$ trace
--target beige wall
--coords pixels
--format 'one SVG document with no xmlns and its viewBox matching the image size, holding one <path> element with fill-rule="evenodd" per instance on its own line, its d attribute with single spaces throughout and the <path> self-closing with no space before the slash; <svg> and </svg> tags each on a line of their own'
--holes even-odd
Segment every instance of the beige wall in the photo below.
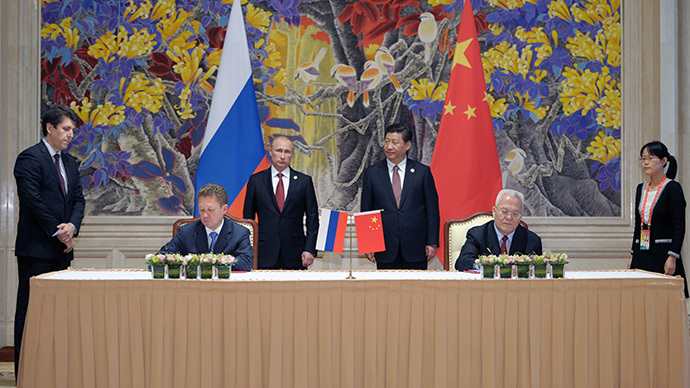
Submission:
<svg viewBox="0 0 690 388">
<path fill-rule="evenodd" d="M 530 228 L 542 236 L 546 250 L 567 252 L 573 258 L 571 269 L 599 269 L 624 268 L 628 260 L 632 229 L 631 222 L 633 191 L 636 184 L 643 179 L 637 161 L 640 144 L 653 139 L 670 139 L 678 144 L 669 145 L 672 150 L 690 150 L 690 141 L 686 130 L 690 114 L 683 107 L 689 99 L 690 79 L 682 74 L 690 74 L 690 60 L 688 50 L 676 50 L 677 56 L 661 56 L 661 52 L 673 52 L 673 46 L 690 39 L 690 25 L 676 21 L 690 15 L 690 5 L 678 0 L 623 0 L 623 93 L 624 119 L 622 170 L 622 218 L 527 218 Z M 11 345 L 17 276 L 14 243 L 18 206 L 12 170 L 17 153 L 39 140 L 39 71 L 38 0 L 0 0 L 0 137 L 0 190 L 2 201 L 0 218 L 0 346 Z M 77 241 L 74 267 L 101 268 L 141 267 L 144 254 L 157 250 L 169 237 L 174 218 L 87 217 L 84 221 L 81 234 Z M 317 259 L 314 268 L 319 269 L 348 269 L 348 262 L 330 254 Z M 690 182 L 689 159 L 679 152 L 680 182 Z M 677 23 L 666 26 L 663 50 L 660 40 L 660 19 L 667 23 L 669 14 Z M 354 268 L 374 268 L 365 260 L 356 257 L 352 263 Z M 665 76 L 665 88 L 661 94 L 660 79 Z M 689 244 L 685 244 L 683 252 L 687 258 Z M 667 126 L 661 131 L 661 121 Z M 672 87 L 677 78 L 678 86 Z"/>
</svg>

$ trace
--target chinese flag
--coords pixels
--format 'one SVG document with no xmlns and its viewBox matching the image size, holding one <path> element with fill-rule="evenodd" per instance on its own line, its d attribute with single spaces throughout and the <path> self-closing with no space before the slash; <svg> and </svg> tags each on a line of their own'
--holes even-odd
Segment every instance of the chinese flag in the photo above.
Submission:
<svg viewBox="0 0 690 388">
<path fill-rule="evenodd" d="M 354 214 L 359 254 L 374 252 L 385 251 L 385 244 L 381 219 L 381 213 L 380 209 L 375 211 L 364 212 Z"/>
<path fill-rule="evenodd" d="M 483 68 L 472 9 L 470 0 L 465 0 L 458 35 L 445 103 L 431 163 L 431 169 L 437 186 L 441 219 L 439 256 L 443 261 L 444 237 L 444 224 L 446 220 L 465 217 L 477 212 L 491 210 L 496 196 L 502 187 L 502 179 L 488 101 Z"/>
</svg>

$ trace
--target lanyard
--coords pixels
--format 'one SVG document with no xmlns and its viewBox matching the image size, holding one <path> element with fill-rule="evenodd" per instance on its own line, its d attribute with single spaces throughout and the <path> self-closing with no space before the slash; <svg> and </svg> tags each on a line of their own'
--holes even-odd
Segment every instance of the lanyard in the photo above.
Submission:
<svg viewBox="0 0 690 388">
<path fill-rule="evenodd" d="M 647 225 L 648 228 L 651 228 L 651 222 L 652 214 L 654 207 L 656 201 L 663 185 L 666 179 L 665 175 L 658 187 L 650 208 L 650 214 L 649 221 Z M 646 205 L 648 192 L 651 185 L 651 183 L 647 185 L 644 200 L 641 211 L 641 225 L 644 226 L 644 213 Z"/>
</svg>

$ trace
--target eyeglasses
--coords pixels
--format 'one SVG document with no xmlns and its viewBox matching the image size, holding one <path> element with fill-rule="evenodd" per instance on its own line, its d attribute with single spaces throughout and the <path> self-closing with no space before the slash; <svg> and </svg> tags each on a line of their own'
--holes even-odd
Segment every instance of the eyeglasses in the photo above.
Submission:
<svg viewBox="0 0 690 388">
<path fill-rule="evenodd" d="M 659 159 L 656 157 L 651 156 L 649 157 L 643 157 L 639 158 L 639 162 L 643 164 L 643 163 L 647 162 L 651 162 Z"/>
<path fill-rule="evenodd" d="M 503 217 L 507 217 L 510 216 L 515 219 L 517 219 L 521 218 L 522 214 L 521 212 L 517 211 L 511 211 L 501 208 L 503 209 L 497 209 Z"/>
</svg>

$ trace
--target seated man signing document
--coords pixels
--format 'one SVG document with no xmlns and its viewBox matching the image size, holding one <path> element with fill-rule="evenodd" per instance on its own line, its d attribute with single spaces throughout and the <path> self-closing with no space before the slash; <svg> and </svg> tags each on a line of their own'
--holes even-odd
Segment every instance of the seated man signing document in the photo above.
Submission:
<svg viewBox="0 0 690 388">
<path fill-rule="evenodd" d="M 475 260 L 479 255 L 520 254 L 542 254 L 542 245 L 540 236 L 520 225 L 523 209 L 524 196 L 520 192 L 509 189 L 503 189 L 497 195 L 496 204 L 493 208 L 493 216 L 494 220 L 472 228 L 467 232 L 466 241 L 455 264 L 456 270 L 463 271 L 472 268 Z"/>
<path fill-rule="evenodd" d="M 182 226 L 172 240 L 163 246 L 158 253 L 172 254 L 177 253 L 181 254 L 220 253 L 233 255 L 238 261 L 232 266 L 232 270 L 248 271 L 252 269 L 254 257 L 252 247 L 249 240 L 250 234 L 248 229 L 223 216 L 228 209 L 227 198 L 227 193 L 222 186 L 215 184 L 207 184 L 200 189 L 197 196 L 200 219 L 192 223 Z"/>
</svg>

